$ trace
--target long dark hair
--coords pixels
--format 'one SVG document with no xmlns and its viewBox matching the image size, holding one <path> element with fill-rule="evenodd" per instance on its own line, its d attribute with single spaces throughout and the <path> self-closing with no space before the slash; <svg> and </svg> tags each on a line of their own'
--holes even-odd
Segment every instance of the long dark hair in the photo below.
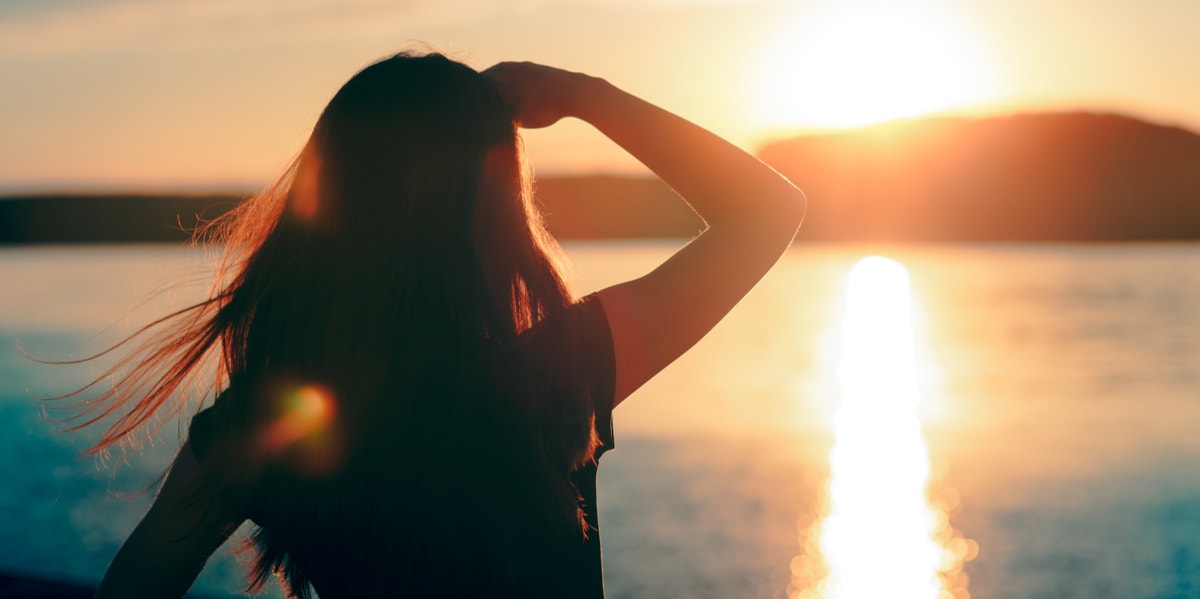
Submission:
<svg viewBox="0 0 1200 599">
<path fill-rule="evenodd" d="M 501 355 L 535 324 L 564 316 L 575 299 L 564 278 L 557 245 L 542 227 L 510 110 L 487 77 L 441 55 L 397 54 L 371 65 L 350 79 L 326 106 L 301 154 L 275 186 L 248 200 L 207 231 L 226 247 L 218 274 L 221 282 L 209 299 L 144 328 L 146 342 L 116 369 L 130 368 L 111 390 L 79 403 L 81 426 L 114 418 L 92 453 L 138 440 L 164 412 L 172 415 L 197 404 L 180 393 L 199 377 L 219 396 L 210 416 L 216 441 L 201 464 L 218 487 L 243 484 L 253 470 L 255 502 L 270 513 L 258 513 L 252 588 L 277 571 L 295 596 L 308 596 L 308 585 L 349 567 L 366 579 L 388 574 L 390 592 L 406 586 L 395 567 L 503 569 L 502 561 L 528 559 L 505 535 L 523 535 L 533 554 L 549 539 L 578 539 L 587 533 L 569 471 L 590 459 L 595 446 L 591 411 L 553 398 L 508 397 L 495 372 Z M 567 342 L 565 370 L 576 369 Z"/>
</svg>

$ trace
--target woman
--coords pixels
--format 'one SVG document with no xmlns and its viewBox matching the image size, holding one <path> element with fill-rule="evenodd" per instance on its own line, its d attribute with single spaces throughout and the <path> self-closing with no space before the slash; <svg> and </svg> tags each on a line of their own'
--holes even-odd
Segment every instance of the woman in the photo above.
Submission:
<svg viewBox="0 0 1200 599">
<path fill-rule="evenodd" d="M 182 410 L 180 390 L 191 380 L 207 378 L 219 393 L 212 406 L 198 413 L 152 507 L 121 548 L 102 581 L 97 597 L 181 597 L 211 555 L 246 518 L 258 526 L 245 549 L 253 553 L 252 589 L 275 572 L 290 595 L 324 597 L 603 597 L 595 494 L 595 460 L 613 444 L 609 417 L 613 408 L 707 333 L 780 257 L 802 221 L 805 198 L 790 183 L 752 157 L 704 130 L 593 77 L 529 63 L 501 63 L 481 73 L 439 55 L 400 54 L 358 72 L 330 101 L 296 163 L 276 188 L 251 199 L 221 225 L 227 255 L 214 297 L 160 322 L 167 332 L 153 338 L 112 392 L 86 404 L 90 420 L 119 416 L 93 452 L 132 440 L 159 416 Z M 544 232 L 534 209 L 516 128 L 547 127 L 567 116 L 588 122 L 668 182 L 707 223 L 707 230 L 649 274 L 580 299 L 564 283 L 555 242 Z M 215 355 L 217 376 L 205 364 Z"/>
</svg>

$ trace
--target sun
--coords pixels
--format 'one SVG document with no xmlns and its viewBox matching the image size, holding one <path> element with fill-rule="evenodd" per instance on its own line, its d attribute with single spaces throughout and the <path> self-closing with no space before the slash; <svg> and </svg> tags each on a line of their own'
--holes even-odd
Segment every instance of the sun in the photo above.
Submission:
<svg viewBox="0 0 1200 599">
<path fill-rule="evenodd" d="M 995 92 L 996 76 L 978 33 L 945 6 L 924 2 L 843 1 L 818 12 L 799 15 L 770 38 L 755 84 L 749 86 L 757 96 L 755 112 L 763 128 L 849 128 L 985 103 Z"/>
</svg>

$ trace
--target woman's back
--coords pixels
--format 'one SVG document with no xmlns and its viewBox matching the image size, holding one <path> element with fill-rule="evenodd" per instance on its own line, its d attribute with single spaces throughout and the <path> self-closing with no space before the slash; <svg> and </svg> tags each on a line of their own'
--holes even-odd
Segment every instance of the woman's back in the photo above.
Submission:
<svg viewBox="0 0 1200 599">
<path fill-rule="evenodd" d="M 322 597 L 404 596 L 457 597 L 485 591 L 488 596 L 603 596 L 595 490 L 596 458 L 612 446 L 611 421 L 613 378 L 612 345 L 602 307 L 594 295 L 557 318 L 538 324 L 514 343 L 491 346 L 470 392 L 475 398 L 469 414 L 456 415 L 451 426 L 432 426 L 447 416 L 430 414 L 438 405 L 417 414 L 407 405 L 407 422 L 387 407 L 404 403 L 398 396 L 373 416 L 377 430 L 356 429 L 357 439 L 344 440 L 335 406 L 341 404 L 326 387 L 290 381 L 269 385 L 263 393 L 245 395 L 231 387 L 208 409 L 194 417 L 188 433 L 192 450 L 212 481 L 224 476 L 220 498 L 258 526 L 254 541 L 262 551 L 257 565 L 260 576 L 281 568 L 298 596 L 308 581 Z M 579 496 L 588 531 L 562 524 L 577 514 L 559 515 L 547 500 L 565 491 Z M 247 405 L 261 405 L 263 396 L 283 397 L 281 411 L 251 425 L 230 424 Z M 246 445 L 258 447 L 262 461 L 248 464 Z M 574 447 L 582 464 L 575 464 L 559 446 Z M 541 471 L 530 467 L 543 461 Z"/>
</svg>

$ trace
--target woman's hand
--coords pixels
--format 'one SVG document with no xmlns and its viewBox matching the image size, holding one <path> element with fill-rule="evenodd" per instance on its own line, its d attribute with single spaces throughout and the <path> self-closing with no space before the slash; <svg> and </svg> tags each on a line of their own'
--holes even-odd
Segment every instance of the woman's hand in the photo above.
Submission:
<svg viewBox="0 0 1200 599">
<path fill-rule="evenodd" d="M 513 108 L 514 118 L 518 126 L 525 128 L 542 128 L 552 125 L 564 117 L 576 115 L 581 97 L 587 85 L 599 83 L 599 80 L 586 75 L 529 62 L 501 62 L 484 71 L 484 75 L 492 79 L 504 100 Z"/>
</svg>

